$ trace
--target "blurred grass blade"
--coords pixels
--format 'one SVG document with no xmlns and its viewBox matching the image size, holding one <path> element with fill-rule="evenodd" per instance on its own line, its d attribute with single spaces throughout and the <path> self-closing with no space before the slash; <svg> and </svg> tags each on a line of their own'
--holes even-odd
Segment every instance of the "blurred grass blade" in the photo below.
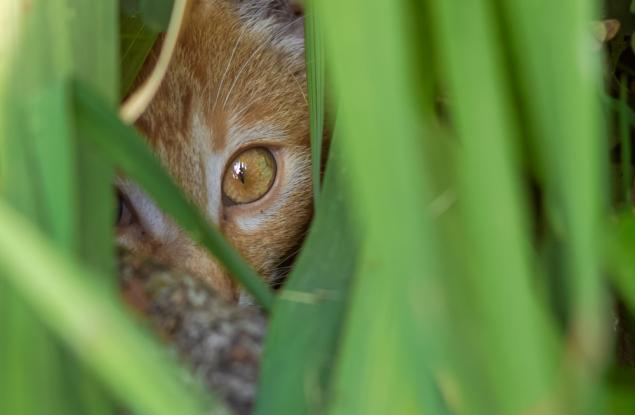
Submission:
<svg viewBox="0 0 635 415">
<path fill-rule="evenodd" d="M 628 87 L 626 77 L 622 77 L 620 84 L 620 95 L 618 117 L 619 115 L 619 129 L 621 162 L 622 182 L 622 192 L 624 199 L 624 206 L 633 206 L 633 184 L 632 162 L 631 127 L 631 121 L 628 116 L 629 109 L 628 102 Z"/>
<path fill-rule="evenodd" d="M 324 114 L 325 104 L 324 100 L 325 90 L 325 68 L 323 31 L 318 14 L 318 10 L 314 4 L 316 0 L 309 0 L 306 5 L 307 9 L 305 14 L 306 18 L 305 40 L 307 73 L 307 84 L 310 113 L 310 126 L 312 157 L 312 169 L 314 202 L 317 206 L 320 193 L 320 184 L 322 173 L 322 155 L 324 132 Z"/>
<path fill-rule="evenodd" d="M 572 410 L 579 413 L 597 413 L 601 399 L 602 381 L 595 375 L 603 372 L 610 348 L 607 338 L 609 322 L 606 291 L 601 278 L 598 242 L 607 206 L 606 175 L 608 161 L 598 97 L 601 87 L 600 54 L 593 52 L 593 41 L 589 23 L 595 16 L 597 2 L 590 0 L 555 2 L 547 0 L 528 2 L 505 0 L 500 2 L 501 23 L 508 31 L 510 57 L 515 69 L 514 76 L 526 113 L 524 118 L 529 126 L 533 145 L 545 172 L 545 194 L 551 226 L 557 230 L 563 241 L 568 325 L 567 351 L 569 379 L 569 389 L 579 398 Z"/>
<path fill-rule="evenodd" d="M 411 39 L 406 36 L 404 3 L 354 0 L 347 3 L 331 0 L 317 3 L 323 23 L 328 56 L 335 83 L 339 108 L 338 119 L 348 182 L 351 186 L 352 215 L 360 226 L 360 257 L 335 365 L 328 414 L 386 414 L 444 413 L 444 405 L 434 378 L 444 358 L 445 330 L 445 302 L 434 244 L 434 231 L 428 209 L 429 187 L 424 166 L 421 114 L 416 113 L 416 100 L 409 75 Z"/>
<path fill-rule="evenodd" d="M 630 214 L 623 214 L 616 219 L 609 228 L 609 232 L 605 237 L 605 246 L 604 253 L 606 265 L 610 271 L 609 275 L 619 294 L 625 301 L 632 313 L 635 313 L 635 257 L 632 252 L 635 252 L 635 218 Z"/>
<path fill-rule="evenodd" d="M 126 404 L 140 413 L 165 414 L 207 414 L 212 407 L 219 413 L 224 413 L 221 408 L 203 400 L 198 388 L 192 383 L 186 386 L 182 381 L 185 377 L 149 339 L 139 333 L 139 328 L 131 323 L 114 295 L 105 290 L 103 281 L 87 275 L 58 253 L 53 250 L 28 222 L 0 200 L 0 228 L 4 230 L 0 235 L 0 275 L 43 319 L 46 324 L 74 350 Z"/>
<path fill-rule="evenodd" d="M 324 413 L 328 399 L 331 370 L 337 351 L 341 329 L 346 310 L 349 289 L 357 261 L 357 244 L 349 215 L 349 193 L 345 182 L 345 163 L 341 156 L 341 140 L 336 131 L 330 152 L 323 190 L 309 236 L 275 307 L 268 333 L 261 373 L 255 414 L 303 414 Z"/>
<path fill-rule="evenodd" d="M 515 68 L 524 68 L 515 72 L 517 85 L 526 107 L 526 119 L 531 127 L 532 138 L 546 173 L 547 203 L 551 204 L 557 217 L 550 220 L 560 222 L 565 240 L 569 303 L 571 341 L 575 343 L 578 362 L 588 369 L 601 370 L 605 335 L 604 291 L 601 284 L 597 243 L 602 217 L 606 210 L 605 172 L 608 152 L 602 139 L 602 125 L 597 96 L 600 89 L 599 54 L 593 52 L 593 42 L 589 25 L 597 6 L 594 1 L 556 2 L 545 0 L 530 2 L 501 1 L 501 15 L 509 34 L 511 59 Z"/>
<path fill-rule="evenodd" d="M 23 145 L 31 172 L 28 187 L 35 196 L 37 216 L 32 218 L 66 255 L 76 255 L 78 247 L 77 204 L 76 160 L 75 145 L 73 140 L 68 84 L 63 82 L 53 82 L 40 90 L 26 106 L 33 115 L 26 117 Z M 8 308 L 2 312 L 9 320 L 7 332 L 12 333 L 7 353 L 2 355 L 12 363 L 6 374 L 13 374 L 5 400 L 7 413 L 35 414 L 45 412 L 51 414 L 65 414 L 70 412 L 97 413 L 84 406 L 83 396 L 73 389 L 71 379 L 83 371 L 58 344 L 37 318 L 37 314 L 27 308 L 24 302 L 13 289 L 8 289 L 8 296 L 16 297 L 8 301 Z M 21 394 L 22 390 L 32 393 L 37 390 L 41 399 L 35 400 Z M 101 405 L 105 410 L 113 405 L 107 398 Z M 98 386 L 82 381 L 93 388 L 97 394 L 102 391 Z M 41 141 L 39 137 L 48 137 Z"/>
<path fill-rule="evenodd" d="M 530 248 L 528 219 L 519 179 L 519 162 L 514 145 L 520 135 L 506 78 L 506 68 L 495 28 L 495 16 L 487 1 L 480 0 L 467 3 L 457 0 L 438 2 L 432 0 L 428 3 L 437 24 L 439 46 L 453 101 L 455 127 L 463 146 L 461 157 L 462 210 L 466 225 L 466 242 L 470 263 L 460 287 L 453 292 L 470 302 L 457 305 L 463 322 L 463 334 L 471 346 L 467 351 L 473 370 L 479 371 L 478 384 L 467 376 L 463 376 L 472 404 L 489 413 L 516 413 L 539 404 L 557 383 L 557 351 L 552 323 L 541 308 L 532 281 L 531 263 L 534 259 Z M 549 408 L 557 408 L 556 397 L 544 403 Z M 518 350 L 523 350 L 523 358 L 519 359 Z"/>
<path fill-rule="evenodd" d="M 82 84 L 76 84 L 77 124 L 81 133 L 103 151 L 104 155 L 123 170 L 126 174 L 148 192 L 163 210 L 175 219 L 190 235 L 193 239 L 209 249 L 226 267 L 239 282 L 243 284 L 265 310 L 269 311 L 273 303 L 273 294 L 262 278 L 245 262 L 237 251 L 233 249 L 216 228 L 203 217 L 195 206 L 188 201 L 160 164 L 138 133 L 131 127 L 125 126 L 102 100 Z"/>
<path fill-rule="evenodd" d="M 614 386 L 610 389 L 607 397 L 606 406 L 603 413 L 614 415 L 630 415 L 635 413 L 635 395 L 633 392 L 632 384 L 621 386 L 623 385 Z"/>
<path fill-rule="evenodd" d="M 53 342 L 49 332 L 45 330 L 36 318 L 37 317 L 5 282 L 0 270 L 0 311 L 3 317 L 0 322 L 3 338 L 0 342 L 0 370 L 2 374 L 0 378 L 0 414 L 39 414 L 64 415 L 70 412 L 79 412 L 80 404 L 77 394 L 69 393 L 68 384 L 59 381 L 60 373 L 65 373 L 64 356 L 57 343 Z M 38 391 L 38 399 L 33 398 L 34 391 Z M 72 372 L 74 365 L 67 368 Z"/>
<path fill-rule="evenodd" d="M 89 2 L 82 0 L 65 0 L 66 5 L 59 5 L 57 25 L 61 26 L 59 33 L 70 30 L 69 47 L 71 70 L 64 79 L 67 83 L 72 79 L 79 79 L 99 93 L 110 107 L 116 105 L 118 98 L 119 75 L 117 54 L 118 24 L 117 26 L 118 4 L 117 0 L 101 0 L 97 2 Z M 112 238 L 113 232 L 112 219 L 115 215 L 112 185 L 114 174 L 114 169 L 111 163 L 96 152 L 94 147 L 74 134 L 74 140 L 76 159 L 76 178 L 78 189 L 78 209 L 69 214 L 75 214 L 78 225 L 78 253 L 84 263 L 94 269 L 104 273 L 114 274 L 115 266 Z M 69 10 L 75 17 L 70 25 L 66 19 Z M 41 48 L 52 48 L 44 40 Z M 47 71 L 45 63 L 39 70 Z M 38 137 L 40 141 L 46 138 Z M 36 0 L 40 2 L 49 0 Z"/>
<path fill-rule="evenodd" d="M 0 39 L 2 53 L 0 63 L 0 99 L 1 107 L 0 134 L 2 174 L 2 198 L 30 219 L 33 224 L 45 232 L 59 249 L 106 273 L 113 270 L 111 181 L 112 167 L 96 161 L 95 153 L 77 144 L 74 134 L 68 83 L 72 76 L 89 83 L 113 104 L 116 98 L 117 77 L 116 64 L 116 1 L 87 2 L 80 0 L 32 0 L 27 3 L 11 0 L 2 2 L 0 14 Z M 80 382 L 87 393 L 75 391 L 69 379 L 80 378 L 84 372 L 41 324 L 36 313 L 26 309 L 25 302 L 14 289 L 3 284 L 3 297 L 12 299 L 3 302 L 0 325 L 10 329 L 0 343 L 9 342 L 0 360 L 8 360 L 8 370 L 0 372 L 0 382 L 10 385 L 10 399 L 0 399 L 0 413 L 57 414 L 80 413 L 89 415 L 113 410 L 113 403 L 101 394 L 101 388 L 90 381 Z M 83 400 L 89 395 L 98 398 L 89 404 Z M 82 192 L 82 186 L 91 191 Z"/>
<path fill-rule="evenodd" d="M 72 211 L 66 211 L 74 193 L 74 183 L 67 182 L 71 168 L 62 168 L 44 178 L 42 172 L 48 163 L 35 139 L 41 131 L 37 131 L 47 123 L 50 141 L 41 147 L 51 144 L 54 148 L 57 140 L 58 146 L 50 155 L 50 161 L 68 160 L 65 153 L 72 155 L 69 146 L 68 121 L 65 116 L 63 102 L 58 101 L 62 108 L 55 108 L 51 117 L 47 120 L 37 117 L 27 118 L 22 111 L 26 108 L 42 108 L 48 106 L 38 99 L 28 100 L 34 96 L 23 92 L 20 102 L 5 91 L 0 91 L 0 102 L 11 100 L 10 108 L 5 106 L 6 123 L 0 122 L 0 134 L 3 138 L 0 157 L 4 158 L 5 177 L 7 181 L 0 198 L 8 200 L 30 217 L 32 221 L 48 231 L 66 252 L 74 248 L 75 236 L 72 231 L 74 222 Z M 36 314 L 27 309 L 24 303 L 10 286 L 0 282 L 0 346 L 0 386 L 5 385 L 0 392 L 0 413 L 41 414 L 66 414 L 81 406 L 79 395 L 70 392 L 65 383 L 61 381 L 63 374 L 77 368 L 73 366 L 65 367 L 63 353 L 58 345 L 37 319 Z M 49 186 L 59 185 L 59 192 L 56 196 Z M 38 396 L 37 400 L 32 399 L 34 394 Z"/>
<path fill-rule="evenodd" d="M 56 242 L 58 246 L 69 254 L 77 251 L 79 231 L 76 215 L 78 194 L 77 181 L 76 151 L 72 128 L 71 109 L 71 99 L 67 82 L 58 82 L 42 89 L 30 107 L 33 114 L 47 114 L 47 117 L 36 115 L 31 116 L 27 125 L 31 138 L 25 141 L 32 158 L 31 166 L 40 182 L 37 186 L 38 191 L 39 215 L 44 229 Z M 38 139 L 47 136 L 46 140 Z"/>
</svg>

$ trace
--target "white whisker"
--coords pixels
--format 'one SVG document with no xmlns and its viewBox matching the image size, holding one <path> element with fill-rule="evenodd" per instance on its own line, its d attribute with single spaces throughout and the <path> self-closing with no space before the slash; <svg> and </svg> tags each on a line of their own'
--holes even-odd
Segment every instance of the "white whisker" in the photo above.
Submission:
<svg viewBox="0 0 635 415">
<path fill-rule="evenodd" d="M 293 20 L 287 24 L 278 29 L 279 33 L 275 33 L 269 42 L 265 41 L 257 48 L 254 51 L 242 66 L 235 78 L 227 94 L 223 104 L 224 109 L 230 97 L 233 90 L 241 76 L 243 72 L 247 66 L 256 55 L 260 52 L 265 49 L 266 46 L 270 46 L 270 42 L 274 41 L 279 34 L 284 32 L 288 28 L 292 25 L 298 21 L 303 18 L 301 17 Z"/>
<path fill-rule="evenodd" d="M 234 58 L 237 49 L 239 45 L 241 39 L 244 33 L 246 32 L 245 27 L 243 27 L 236 41 L 225 69 L 224 73 L 218 86 L 216 96 L 214 102 L 212 106 L 213 111 L 216 107 L 217 102 L 224 83 Z"/>
<path fill-rule="evenodd" d="M 243 71 L 255 56 L 260 52 L 265 49 L 268 43 L 264 43 L 257 47 L 247 60 L 242 66 L 235 78 L 227 94 L 223 103 L 223 109 L 225 108 L 228 101 L 234 88 L 241 76 Z"/>
</svg>

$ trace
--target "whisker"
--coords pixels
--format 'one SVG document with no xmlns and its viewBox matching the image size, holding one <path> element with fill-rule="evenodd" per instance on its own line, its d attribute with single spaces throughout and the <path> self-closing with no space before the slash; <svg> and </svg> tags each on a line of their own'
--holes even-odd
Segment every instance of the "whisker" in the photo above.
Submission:
<svg viewBox="0 0 635 415">
<path fill-rule="evenodd" d="M 223 103 L 223 109 L 225 108 L 228 101 L 233 91 L 234 87 L 235 87 L 243 72 L 246 67 L 257 54 L 264 50 L 267 45 L 268 44 L 264 43 L 257 47 L 253 52 L 244 64 L 243 64 L 235 78 L 229 90 L 226 95 L 226 97 Z"/>
<path fill-rule="evenodd" d="M 303 97 L 305 102 L 307 106 L 309 105 L 307 96 L 304 91 L 301 84 L 295 75 L 291 70 L 287 68 L 288 71 L 291 76 L 294 80 Z"/>
<path fill-rule="evenodd" d="M 239 44 L 242 37 L 246 31 L 245 27 L 243 27 L 235 43 L 230 56 L 223 75 L 217 89 L 216 97 L 212 106 L 212 112 L 216 107 L 216 105 L 225 80 L 229 71 Z"/>
<path fill-rule="evenodd" d="M 301 19 L 303 17 L 298 17 L 287 24 L 278 29 L 278 33 L 273 35 L 269 42 L 264 42 L 257 48 L 254 51 L 247 60 L 242 66 L 235 78 L 227 94 L 223 104 L 224 109 L 232 93 L 234 88 L 241 76 L 246 67 L 257 54 L 264 50 L 266 46 L 270 46 L 270 43 L 284 31 Z"/>
</svg>

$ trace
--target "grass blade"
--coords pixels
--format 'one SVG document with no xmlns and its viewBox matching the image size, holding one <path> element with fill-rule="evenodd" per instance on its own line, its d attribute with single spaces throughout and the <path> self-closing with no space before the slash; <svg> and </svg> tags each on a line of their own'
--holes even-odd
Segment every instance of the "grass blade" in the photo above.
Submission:
<svg viewBox="0 0 635 415">
<path fill-rule="evenodd" d="M 620 96 L 618 116 L 619 116 L 619 132 L 621 148 L 620 152 L 621 156 L 622 188 L 625 206 L 633 206 L 633 188 L 632 157 L 632 150 L 630 133 L 631 129 L 631 122 L 628 117 L 628 113 L 629 109 L 627 100 L 628 98 L 627 80 L 624 76 L 620 83 Z"/>
<path fill-rule="evenodd" d="M 635 219 L 629 214 L 625 214 L 618 217 L 609 229 L 610 230 L 606 238 L 606 242 L 604 253 L 606 263 L 613 283 L 631 311 L 635 314 L 635 259 L 632 254 L 635 250 Z"/>
<path fill-rule="evenodd" d="M 67 259 L 52 249 L 31 225 L 5 203 L 0 201 L 0 227 L 4 230 L 0 235 L 0 275 L 44 320 L 50 328 L 70 346 L 77 355 L 97 373 L 108 386 L 126 403 L 141 413 L 166 414 L 204 414 L 213 408 L 220 413 L 224 413 L 219 406 L 212 407 L 199 396 L 193 384 L 186 386 L 178 380 L 184 376 L 150 340 L 139 333 L 139 328 L 131 323 L 114 295 L 108 293 L 100 279 L 87 275 Z"/>
<path fill-rule="evenodd" d="M 423 116 L 413 110 L 417 107 L 408 72 L 411 41 L 406 35 L 403 3 L 372 1 L 337 2 L 333 0 L 319 3 L 320 16 L 324 18 L 325 38 L 341 112 L 338 120 L 353 202 L 352 217 L 357 218 L 360 228 L 360 261 L 355 278 L 335 367 L 329 413 L 356 414 L 444 412 L 433 376 L 442 359 L 445 335 L 443 318 L 444 298 L 433 241 L 435 237 L 428 210 L 428 185 L 422 156 L 423 142 L 420 136 Z"/>
<path fill-rule="evenodd" d="M 466 333 L 469 337 L 471 358 L 482 372 L 478 386 L 465 377 L 467 390 L 477 406 L 494 413 L 512 413 L 536 404 L 559 381 L 555 368 L 557 345 L 552 323 L 541 308 L 532 285 L 531 264 L 534 258 L 530 249 L 528 218 L 520 183 L 520 169 L 515 146 L 519 136 L 517 117 L 513 110 L 511 92 L 506 82 L 505 63 L 495 28 L 495 17 L 487 1 L 476 1 L 469 4 L 460 1 L 430 2 L 429 6 L 438 25 L 437 37 L 454 103 L 454 118 L 456 129 L 463 146 L 460 175 L 467 247 L 471 263 L 462 280 L 461 291 L 469 293 L 469 307 L 461 306 Z M 517 350 L 524 350 L 523 359 L 518 359 Z M 463 29 L 456 32 L 457 24 Z M 478 332 L 469 327 L 479 327 Z"/>
<path fill-rule="evenodd" d="M 316 0 L 310 0 L 307 4 L 305 38 L 307 74 L 307 84 L 310 114 L 310 126 L 312 157 L 312 168 L 314 203 L 317 205 L 320 193 L 320 184 L 322 173 L 322 153 L 324 133 L 324 111 L 325 105 L 324 101 L 325 87 L 325 64 L 323 38 L 323 34 L 317 9 L 314 4 Z"/>
<path fill-rule="evenodd" d="M 130 90 L 154 44 L 158 36 L 158 32 L 154 30 L 144 22 L 141 16 L 137 15 L 122 14 L 120 18 L 121 33 L 120 46 L 121 74 L 121 97 L 124 97 Z"/>
<path fill-rule="evenodd" d="M 556 3 L 546 0 L 530 2 L 500 1 L 500 12 L 510 40 L 510 54 L 514 67 L 524 69 L 515 71 L 516 83 L 526 108 L 526 119 L 531 128 L 532 143 L 545 170 L 546 203 L 549 207 L 551 226 L 559 230 L 563 243 L 567 300 L 568 348 L 570 387 L 579 400 L 575 410 L 581 413 L 596 413 L 600 404 L 602 383 L 594 374 L 603 372 L 609 348 L 607 341 L 608 313 L 607 294 L 601 278 L 598 242 L 608 204 L 607 179 L 608 153 L 603 136 L 603 123 L 599 107 L 598 93 L 601 89 L 600 54 L 593 52 L 593 42 L 589 22 L 593 19 L 597 3 L 591 0 Z"/>
<path fill-rule="evenodd" d="M 323 413 L 329 400 L 328 387 L 331 376 L 331 370 L 337 352 L 343 319 L 346 313 L 349 288 L 354 275 L 358 256 L 354 230 L 349 215 L 348 191 L 345 182 L 344 164 L 341 154 L 341 141 L 336 132 L 330 153 L 323 191 L 311 230 L 302 252 L 274 309 L 267 338 L 255 414 L 263 415 L 277 413 L 304 414 Z"/>
<path fill-rule="evenodd" d="M 3 117 L 0 127 L 3 179 L 2 197 L 48 234 L 51 239 L 63 251 L 104 270 L 112 271 L 111 218 L 111 167 L 82 161 L 94 155 L 77 147 L 70 113 L 68 80 L 72 75 L 83 79 L 114 102 L 117 77 L 115 72 L 116 4 L 114 0 L 105 0 L 94 4 L 71 0 L 31 1 L 27 5 L 11 0 L 3 3 L 1 35 L 3 46 L 0 92 Z M 83 394 L 78 394 L 67 381 L 83 372 L 50 335 L 37 318 L 37 313 L 28 310 L 16 291 L 8 286 L 6 297 L 16 296 L 16 301 L 7 301 L 0 319 L 22 316 L 10 324 L 15 335 L 9 334 L 14 346 L 7 345 L 8 353 L 0 356 L 0 360 L 8 358 L 10 370 L 0 372 L 1 381 L 13 386 L 9 413 L 15 413 L 12 409 L 23 408 L 25 413 L 96 413 L 83 402 Z M 113 406 L 109 399 L 100 399 L 100 410 L 111 411 Z M 81 184 L 79 178 L 83 179 L 91 193 L 79 192 Z M 81 382 L 96 395 L 100 388 L 89 386 L 93 382 Z M 31 396 L 17 392 L 17 388 L 25 388 Z M 32 396 L 42 397 L 38 403 Z"/>
</svg>

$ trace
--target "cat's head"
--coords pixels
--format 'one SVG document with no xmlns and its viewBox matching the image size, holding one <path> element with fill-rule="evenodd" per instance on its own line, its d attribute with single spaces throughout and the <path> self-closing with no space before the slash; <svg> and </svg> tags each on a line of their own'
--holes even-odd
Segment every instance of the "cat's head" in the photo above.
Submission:
<svg viewBox="0 0 635 415">
<path fill-rule="evenodd" d="M 298 246 L 308 225 L 312 212 L 309 124 L 304 56 L 302 16 L 285 0 L 193 0 L 170 67 L 157 96 L 137 124 L 164 165 L 189 196 L 254 267 L 270 281 L 275 280 Z M 119 244 L 134 252 L 152 257 L 170 266 L 182 269 L 209 282 L 213 287 L 229 298 L 238 298 L 238 289 L 218 262 L 193 243 L 134 183 L 122 178 L 119 182 L 121 206 L 117 229 Z M 145 77 L 157 59 L 154 51 L 141 75 Z"/>
</svg>

